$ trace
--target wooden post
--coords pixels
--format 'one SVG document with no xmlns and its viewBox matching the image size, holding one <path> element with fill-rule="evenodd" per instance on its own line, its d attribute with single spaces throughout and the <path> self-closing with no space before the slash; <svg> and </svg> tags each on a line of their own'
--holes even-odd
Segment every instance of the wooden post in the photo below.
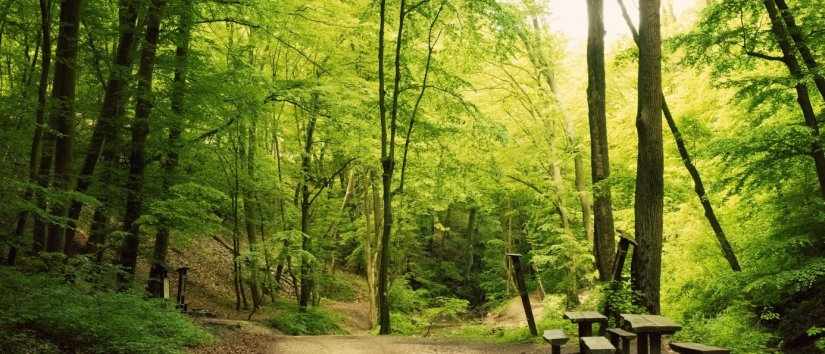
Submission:
<svg viewBox="0 0 825 354">
<path fill-rule="evenodd" d="M 537 336 L 538 334 L 533 315 L 529 297 L 523 275 L 520 260 L 522 256 L 521 254 L 509 253 L 507 255 L 511 262 L 516 280 L 517 285 L 524 309 L 530 331 L 533 336 Z"/>
<path fill-rule="evenodd" d="M 614 292 L 619 288 L 619 284 L 622 280 L 622 275 L 626 258 L 630 245 L 634 245 L 634 247 L 638 245 L 636 241 L 628 238 L 619 230 L 620 237 L 619 242 L 613 262 L 613 266 L 609 289 Z M 618 321 L 618 314 L 614 313 L 610 305 L 610 301 L 606 301 L 604 311 L 605 315 L 609 318 L 614 318 Z"/>
<path fill-rule="evenodd" d="M 188 267 L 182 267 L 178 269 L 179 277 L 178 285 L 177 306 L 178 308 L 185 312 L 187 311 L 187 305 L 185 302 L 185 285 L 187 278 Z"/>
<path fill-rule="evenodd" d="M 636 241 L 632 240 L 628 238 L 624 235 L 620 233 L 619 247 L 617 249 L 613 264 L 612 276 L 611 280 L 615 282 L 623 280 L 621 278 L 625 261 L 629 248 L 630 244 L 637 245 Z"/>
</svg>

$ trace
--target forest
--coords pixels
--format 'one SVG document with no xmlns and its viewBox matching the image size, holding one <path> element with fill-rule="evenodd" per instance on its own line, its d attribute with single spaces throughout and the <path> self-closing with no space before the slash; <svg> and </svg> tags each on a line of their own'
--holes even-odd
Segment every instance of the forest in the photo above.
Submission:
<svg viewBox="0 0 825 354">
<path fill-rule="evenodd" d="M 550 348 L 536 328 L 571 336 L 562 353 L 584 352 L 590 336 L 571 318 L 586 311 L 603 313 L 600 331 L 632 322 L 626 314 L 648 315 L 678 323 L 678 331 L 665 333 L 665 340 L 637 331 L 638 354 L 649 336 L 652 353 L 825 353 L 825 152 L 819 126 L 825 117 L 825 0 L 813 0 L 0 0 L 0 201 L 0 353 L 547 353 Z M 679 351 L 677 342 L 700 343 L 729 351 Z"/>
</svg>

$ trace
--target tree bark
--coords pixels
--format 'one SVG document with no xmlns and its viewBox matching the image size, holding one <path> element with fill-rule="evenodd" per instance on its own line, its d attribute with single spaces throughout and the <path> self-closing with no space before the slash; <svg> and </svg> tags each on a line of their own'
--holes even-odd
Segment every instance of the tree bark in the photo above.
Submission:
<svg viewBox="0 0 825 354">
<path fill-rule="evenodd" d="M 638 109 L 636 123 L 638 138 L 637 176 L 634 208 L 636 239 L 639 244 L 634 259 L 636 265 L 632 284 L 634 289 L 642 294 L 642 305 L 652 314 L 660 314 L 660 298 L 663 204 L 663 162 L 662 117 L 661 50 L 659 0 L 641 0 L 639 4 L 640 22 L 639 46 L 638 95 Z"/>
<path fill-rule="evenodd" d="M 72 161 L 72 145 L 74 122 L 74 106 L 76 83 L 78 43 L 79 33 L 81 0 L 61 0 L 60 11 L 60 27 L 57 39 L 56 57 L 52 96 L 55 103 L 49 117 L 55 130 L 54 170 L 53 187 L 59 191 L 67 191 L 70 185 Z M 47 252 L 58 252 L 63 251 L 63 233 L 65 228 L 59 224 L 53 223 L 49 225 L 46 247 Z M 57 216 L 63 216 L 65 212 L 65 205 L 61 202 L 53 202 L 51 208 L 51 214 Z"/>
<path fill-rule="evenodd" d="M 138 15 L 138 0 L 120 0 L 119 5 L 119 33 L 117 46 L 111 72 L 106 86 L 100 114 L 92 134 L 77 181 L 75 191 L 79 193 L 85 193 L 92 184 L 92 177 L 103 149 L 104 144 L 112 144 L 119 128 L 117 123 L 121 120 L 124 110 L 126 92 L 125 87 L 131 73 L 133 62 L 133 50 L 136 32 L 136 22 Z M 71 203 L 68 214 L 69 227 L 66 231 L 65 253 L 70 256 L 78 250 L 74 242 L 78 219 L 81 213 L 83 205 L 81 201 L 75 200 Z"/>
<path fill-rule="evenodd" d="M 763 0 L 766 9 L 772 24 L 772 32 L 783 54 L 783 61 L 792 75 L 797 81 L 795 88 L 797 95 L 797 101 L 803 114 L 806 125 L 811 129 L 812 138 L 811 154 L 815 163 L 815 167 L 822 196 L 825 199 L 825 153 L 820 142 L 820 137 L 819 124 L 812 106 L 807 85 L 803 81 L 804 77 L 804 73 L 796 57 L 794 45 L 788 35 L 788 30 L 782 21 L 774 0 Z"/>
<path fill-rule="evenodd" d="M 165 0 L 151 0 L 147 16 L 147 24 L 145 38 L 140 56 L 140 64 L 137 75 L 138 85 L 136 93 L 136 103 L 135 116 L 132 126 L 132 138 L 127 186 L 126 210 L 123 225 L 126 232 L 120 251 L 120 264 L 128 274 L 134 275 L 137 260 L 140 241 L 140 226 L 137 221 L 142 211 L 144 200 L 143 190 L 145 162 L 145 145 L 149 130 L 149 120 L 152 108 L 152 84 L 159 31 Z M 128 279 L 121 277 L 121 285 Z"/>
<path fill-rule="evenodd" d="M 41 18 L 40 35 L 42 52 L 41 61 L 41 68 L 38 85 L 38 98 L 35 116 L 35 125 L 29 159 L 29 180 L 33 183 L 37 183 L 40 169 L 40 161 L 43 135 L 45 120 L 46 104 L 49 76 L 51 65 L 51 0 L 39 0 Z M 21 211 L 18 216 L 15 232 L 15 240 L 19 241 L 24 233 L 28 216 L 28 211 Z M 18 246 L 14 244 L 10 249 L 6 262 L 10 265 L 15 265 Z M 27 189 L 25 197 L 28 201 L 35 197 L 42 202 L 42 195 L 32 189 Z M 39 218 L 35 216 L 35 223 L 40 225 L 33 228 L 42 230 L 33 234 L 42 234 L 43 222 Z"/>
<path fill-rule="evenodd" d="M 604 41 L 603 0 L 588 0 L 588 42 L 587 46 L 588 84 L 587 94 L 588 100 L 588 111 L 591 148 L 591 176 L 593 185 L 594 205 L 594 227 L 593 250 L 600 281 L 610 281 L 612 266 L 612 257 L 615 252 L 615 235 L 610 186 L 606 181 L 610 175 L 609 150 L 606 121 L 606 93 Z"/>
</svg>

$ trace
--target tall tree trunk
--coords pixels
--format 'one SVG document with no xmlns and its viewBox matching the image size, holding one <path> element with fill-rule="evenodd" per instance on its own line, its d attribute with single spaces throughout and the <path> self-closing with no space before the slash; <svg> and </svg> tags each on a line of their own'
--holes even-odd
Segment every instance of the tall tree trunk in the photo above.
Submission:
<svg viewBox="0 0 825 354">
<path fill-rule="evenodd" d="M 104 144 L 112 144 L 118 129 L 117 124 L 123 115 L 125 102 L 125 87 L 132 70 L 136 23 L 138 15 L 138 0 L 120 0 L 119 5 L 119 36 L 111 72 L 106 86 L 100 114 L 92 134 L 77 181 L 75 191 L 79 193 L 85 193 L 92 184 L 92 177 L 101 154 Z M 77 248 L 74 242 L 78 219 L 81 213 L 83 204 L 78 200 L 74 200 L 71 204 L 68 214 L 69 227 L 66 231 L 65 253 L 69 255 L 75 254 Z"/>
<path fill-rule="evenodd" d="M 738 273 L 741 269 L 738 260 L 717 217 L 704 188 L 704 184 L 698 170 L 693 163 L 687 147 L 669 108 L 666 99 L 662 93 L 662 110 L 669 128 L 675 140 L 679 154 L 684 166 L 688 171 L 694 183 L 694 189 L 701 204 L 704 210 L 705 216 L 712 228 L 719 244 L 722 252 L 732 270 Z M 623 1 L 619 0 L 619 4 L 621 8 L 625 21 L 638 47 L 639 38 L 638 33 L 631 20 L 624 5 Z"/>
<path fill-rule="evenodd" d="M 126 232 L 120 251 L 120 264 L 125 271 L 133 275 L 137 261 L 140 239 L 140 226 L 137 221 L 142 211 L 144 200 L 143 191 L 145 162 L 145 145 L 149 130 L 149 122 L 152 106 L 152 84 L 159 31 L 165 0 L 151 0 L 147 16 L 147 24 L 145 38 L 140 56 L 140 64 L 137 75 L 138 85 L 136 93 L 136 103 L 135 116 L 132 126 L 132 139 L 129 162 L 129 173 L 127 184 L 126 210 L 123 225 Z M 121 285 L 128 279 L 121 278 Z"/>
<path fill-rule="evenodd" d="M 319 101 L 318 92 L 312 93 L 312 108 L 306 130 L 305 144 L 301 162 L 301 171 L 302 177 L 300 189 L 301 199 L 300 203 L 301 217 L 302 251 L 306 252 L 311 252 L 311 240 L 309 236 L 310 216 L 310 202 L 309 179 L 311 164 L 311 157 L 314 140 L 314 134 L 319 106 Z M 306 256 L 301 258 L 300 279 L 301 284 L 299 298 L 299 307 L 301 311 L 306 311 L 312 291 L 313 283 L 313 268 Z"/>
<path fill-rule="evenodd" d="M 192 0 L 184 0 L 179 10 L 178 23 L 177 42 L 174 65 L 174 75 L 172 85 L 172 91 L 170 95 L 170 106 L 172 114 L 172 122 L 169 129 L 167 152 L 162 162 L 163 176 L 161 190 L 164 195 L 168 194 L 175 181 L 177 173 L 182 122 L 184 118 L 184 106 L 186 90 L 186 81 L 189 46 L 191 36 L 192 18 Z M 166 225 L 161 225 L 156 234 L 153 251 L 153 264 L 166 264 L 170 234 L 170 228 Z M 161 297 L 163 294 L 152 294 L 156 297 Z"/>
<path fill-rule="evenodd" d="M 639 244 L 635 251 L 634 261 L 633 288 L 642 294 L 642 305 L 652 314 L 660 314 L 660 296 L 663 207 L 663 157 L 662 124 L 661 46 L 660 27 L 660 0 L 641 0 L 639 4 L 640 22 L 639 46 L 638 95 L 638 109 L 636 123 L 638 138 L 637 172 L 634 210 L 636 239 Z"/>
<path fill-rule="evenodd" d="M 394 71 L 393 88 L 389 122 L 387 122 L 386 112 L 384 67 L 384 32 L 386 9 L 386 1 L 382 0 L 380 7 L 379 51 L 379 106 L 381 125 L 381 150 L 383 223 L 378 274 L 379 334 L 386 335 L 391 333 L 390 310 L 388 294 L 389 280 L 390 241 L 393 222 L 393 209 L 392 202 L 393 196 L 392 183 L 395 170 L 395 140 L 397 129 L 400 90 L 403 35 L 404 24 L 407 13 L 406 0 L 401 0 L 399 6 L 399 19 L 395 45 Z"/>
<path fill-rule="evenodd" d="M 45 118 L 48 83 L 51 64 L 51 0 L 39 0 L 41 18 L 40 35 L 42 52 L 41 61 L 41 68 L 38 86 L 38 98 L 35 116 L 35 125 L 29 159 L 29 180 L 33 183 L 37 183 L 40 169 L 40 161 Z M 21 211 L 18 216 L 15 232 L 15 241 L 18 242 L 24 232 L 28 215 L 28 211 Z M 13 245 L 10 249 L 7 261 L 9 265 L 15 264 L 18 245 Z M 26 192 L 25 198 L 30 201 L 35 195 L 38 200 L 43 200 L 41 195 L 30 188 Z M 42 235 L 43 221 L 35 217 L 35 223 L 40 225 L 33 228 L 41 230 L 33 233 Z"/>
<path fill-rule="evenodd" d="M 812 52 L 809 47 L 802 31 L 797 25 L 794 17 L 785 0 L 774 0 L 780 11 L 788 31 L 807 68 L 813 73 L 814 82 L 824 101 L 825 99 L 825 77 L 820 73 L 818 64 Z"/>
<path fill-rule="evenodd" d="M 76 82 L 78 44 L 80 21 L 81 0 L 61 0 L 60 11 L 60 27 L 57 39 L 55 70 L 52 95 L 55 104 L 50 114 L 50 119 L 55 127 L 54 170 L 53 187 L 59 191 L 66 191 L 69 187 L 71 178 L 72 156 L 72 145 L 74 122 L 74 105 Z M 56 252 L 63 251 L 63 235 L 64 227 L 57 223 L 51 223 L 49 227 L 46 248 L 48 252 Z M 57 216 L 64 216 L 65 210 L 64 202 L 52 202 L 51 214 Z"/>
<path fill-rule="evenodd" d="M 255 232 L 256 209 L 252 184 L 255 179 L 255 132 L 254 121 L 247 131 L 248 136 L 246 152 L 247 182 L 243 188 L 244 194 L 244 212 L 246 229 L 248 245 L 250 253 L 250 289 L 253 305 L 253 309 L 261 306 L 261 294 L 259 288 L 258 270 L 257 261 L 259 257 L 257 253 L 257 238 Z M 243 147 L 244 141 L 239 142 Z"/>
<path fill-rule="evenodd" d="M 804 73 L 796 57 L 794 45 L 789 37 L 787 28 L 782 21 L 774 0 L 763 0 L 766 9 L 772 24 L 772 32 L 783 54 L 783 61 L 792 75 L 797 81 L 795 88 L 797 95 L 797 101 L 803 114 L 806 125 L 810 128 L 813 139 L 811 150 L 811 154 L 814 160 L 821 194 L 825 199 L 825 153 L 820 142 L 820 133 L 817 119 L 812 106 L 809 93 L 808 88 L 804 81 Z"/>
<path fill-rule="evenodd" d="M 593 186 L 594 204 L 594 227 L 593 250 L 600 281 L 610 281 L 612 266 L 612 258 L 615 251 L 615 236 L 610 187 L 607 181 L 610 175 L 609 152 L 606 119 L 606 87 L 605 72 L 604 43 L 603 0 L 588 0 L 588 42 L 587 46 L 588 84 L 587 94 L 588 100 L 588 111 L 591 148 L 591 174 Z"/>
</svg>

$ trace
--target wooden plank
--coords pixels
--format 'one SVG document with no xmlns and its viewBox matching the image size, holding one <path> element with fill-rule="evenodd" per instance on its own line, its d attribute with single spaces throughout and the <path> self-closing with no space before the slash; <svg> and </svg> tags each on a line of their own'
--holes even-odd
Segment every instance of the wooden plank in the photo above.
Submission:
<svg viewBox="0 0 825 354">
<path fill-rule="evenodd" d="M 619 328 L 608 328 L 606 332 L 614 334 L 622 338 L 635 338 L 637 335 L 635 333 L 629 332 Z"/>
<path fill-rule="evenodd" d="M 569 320 L 574 323 L 585 322 L 598 322 L 607 320 L 607 317 L 599 313 L 594 311 L 576 312 L 564 312 L 564 318 Z"/>
<path fill-rule="evenodd" d="M 633 331 L 637 333 L 654 333 L 671 334 L 681 329 L 682 326 L 668 318 L 662 316 L 656 315 L 621 314 L 622 319 L 627 322 Z"/>
<path fill-rule="evenodd" d="M 582 345 L 585 350 L 584 353 L 595 354 L 610 354 L 614 353 L 616 348 L 604 337 L 582 337 L 581 340 Z"/>
<path fill-rule="evenodd" d="M 681 354 L 729 354 L 731 351 L 728 349 L 717 347 L 710 346 L 697 343 L 677 342 L 673 342 L 669 344 L 671 348 Z"/>
<path fill-rule="evenodd" d="M 565 333 L 560 329 L 556 329 L 554 330 L 545 330 L 543 334 L 543 339 L 548 343 L 552 345 L 563 345 L 568 342 L 569 339 Z"/>
</svg>

